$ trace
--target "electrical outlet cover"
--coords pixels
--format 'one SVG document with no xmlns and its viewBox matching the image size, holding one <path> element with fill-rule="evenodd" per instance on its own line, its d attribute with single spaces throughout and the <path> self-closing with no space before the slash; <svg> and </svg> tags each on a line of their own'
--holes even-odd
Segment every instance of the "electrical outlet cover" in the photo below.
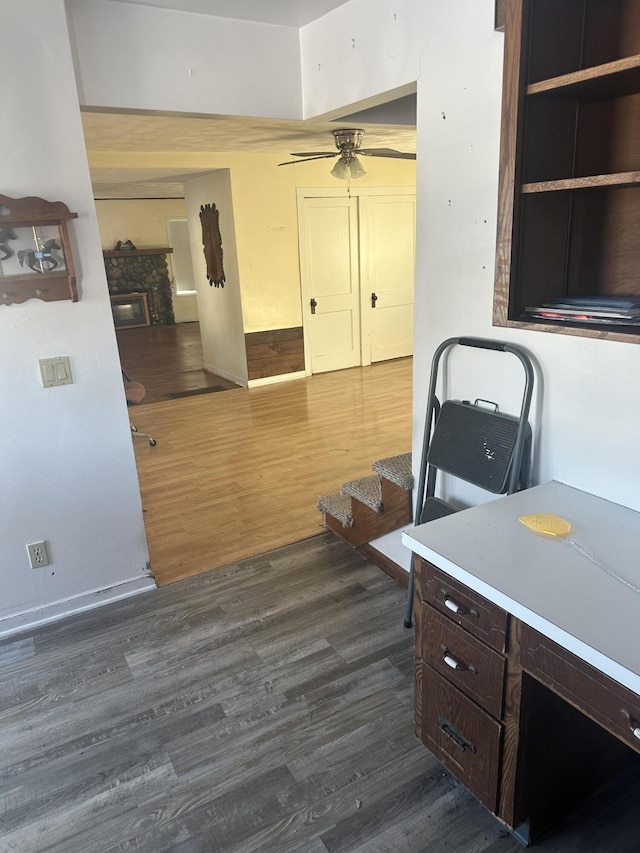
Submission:
<svg viewBox="0 0 640 853">
<path fill-rule="evenodd" d="M 27 544 L 27 550 L 31 567 L 32 568 L 41 568 L 50 565 L 50 560 L 46 541 L 34 542 L 36 543 Z"/>
</svg>

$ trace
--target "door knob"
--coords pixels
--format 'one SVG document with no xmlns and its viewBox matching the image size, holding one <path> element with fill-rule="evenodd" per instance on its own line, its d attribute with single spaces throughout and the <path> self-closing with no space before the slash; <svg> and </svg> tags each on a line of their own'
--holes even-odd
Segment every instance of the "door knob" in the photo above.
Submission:
<svg viewBox="0 0 640 853">
<path fill-rule="evenodd" d="M 315 315 L 315 310 L 317 306 L 317 301 L 313 298 L 311 298 L 310 301 L 311 313 Z"/>
<path fill-rule="evenodd" d="M 376 303 L 378 299 L 377 293 L 373 292 L 371 294 L 371 306 L 372 308 L 376 308 Z"/>
</svg>

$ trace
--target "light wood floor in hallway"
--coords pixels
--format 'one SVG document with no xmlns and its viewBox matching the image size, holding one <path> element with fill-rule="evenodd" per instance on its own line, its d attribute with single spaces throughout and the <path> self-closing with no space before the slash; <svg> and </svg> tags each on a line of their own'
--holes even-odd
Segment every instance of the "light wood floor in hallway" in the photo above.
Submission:
<svg viewBox="0 0 640 853">
<path fill-rule="evenodd" d="M 243 388 L 139 406 L 130 410 L 131 419 L 140 431 L 150 432 L 157 441 L 155 448 L 138 439 L 135 448 L 152 570 L 160 585 L 319 534 L 323 530 L 316 506 L 318 496 L 338 491 L 345 481 L 370 474 L 373 461 L 411 450 L 412 359 L 403 359 L 250 389 Z"/>
</svg>

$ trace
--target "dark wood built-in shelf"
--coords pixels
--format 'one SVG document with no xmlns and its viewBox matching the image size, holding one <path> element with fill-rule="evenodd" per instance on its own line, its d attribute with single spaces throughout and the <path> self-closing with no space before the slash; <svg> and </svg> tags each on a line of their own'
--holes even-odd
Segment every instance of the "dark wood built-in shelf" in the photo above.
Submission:
<svg viewBox="0 0 640 853">
<path fill-rule="evenodd" d="M 493 325 L 640 342 L 640 325 L 618 326 L 601 322 L 577 323 L 533 319 L 525 311 L 565 298 L 616 297 L 640 299 L 640 144 L 640 1 L 632 0 L 507 0 L 494 311 Z"/>
<path fill-rule="evenodd" d="M 640 186 L 640 171 L 571 178 L 549 181 L 532 182 L 523 184 L 520 191 L 525 194 L 573 190 L 581 190 L 596 189 L 608 187 L 621 187 Z"/>
<path fill-rule="evenodd" d="M 529 84 L 526 90 L 527 96 L 550 95 L 561 97 L 580 98 L 585 100 L 617 97 L 640 92 L 640 56 L 632 56 L 594 67 L 587 68 L 571 73 Z"/>
</svg>

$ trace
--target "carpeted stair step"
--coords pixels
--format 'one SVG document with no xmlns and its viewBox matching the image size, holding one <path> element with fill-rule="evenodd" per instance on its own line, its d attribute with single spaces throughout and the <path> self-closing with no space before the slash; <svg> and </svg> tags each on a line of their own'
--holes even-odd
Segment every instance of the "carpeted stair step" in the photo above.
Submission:
<svg viewBox="0 0 640 853">
<path fill-rule="evenodd" d="M 347 482 L 342 487 L 342 492 L 347 495 L 356 499 L 376 512 L 383 512 L 382 492 L 380 479 L 379 475 L 375 474 L 366 477 Z"/>
<path fill-rule="evenodd" d="M 412 473 L 412 455 L 410 452 L 376 461 L 371 468 L 381 476 L 389 480 L 402 488 L 411 491 L 415 482 Z"/>
<path fill-rule="evenodd" d="M 413 478 L 411 474 L 411 452 L 380 460 L 372 466 L 376 473 L 363 478 L 355 479 L 344 484 L 340 493 L 319 497 L 317 507 L 323 514 L 323 524 L 351 546 L 357 548 L 410 523 L 412 519 L 412 496 Z"/>
<path fill-rule="evenodd" d="M 320 511 L 326 516 L 330 516 L 341 522 L 344 527 L 353 527 L 353 518 L 351 510 L 351 498 L 343 492 L 320 497 L 317 506 Z"/>
</svg>

